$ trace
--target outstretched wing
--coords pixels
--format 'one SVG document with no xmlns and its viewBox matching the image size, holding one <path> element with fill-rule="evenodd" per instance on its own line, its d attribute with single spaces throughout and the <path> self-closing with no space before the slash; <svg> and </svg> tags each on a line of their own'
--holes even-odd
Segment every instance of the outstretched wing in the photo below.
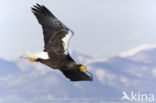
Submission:
<svg viewBox="0 0 156 103">
<path fill-rule="evenodd" d="M 77 69 L 73 69 L 71 70 L 61 70 L 65 76 L 66 77 L 72 81 L 92 81 L 93 80 L 92 76 L 89 72 L 85 72 Z"/>
<path fill-rule="evenodd" d="M 44 52 L 45 51 L 51 52 L 51 54 L 56 53 L 63 54 L 61 53 L 68 54 L 68 45 L 71 38 L 73 34 L 73 32 L 67 28 L 64 24 L 55 17 L 45 6 L 37 4 L 37 5 L 32 8 L 32 11 L 38 20 L 38 22 L 42 25 L 44 37 L 45 44 L 45 48 Z"/>
<path fill-rule="evenodd" d="M 52 38 L 55 34 L 59 33 L 57 32 L 63 29 L 67 29 L 68 31 L 68 28 L 60 21 L 44 6 L 42 5 L 36 4 L 33 8 L 32 6 L 32 11 L 36 17 L 38 21 L 42 26 L 43 30 L 44 38 L 45 45 L 49 42 L 50 38 Z"/>
</svg>

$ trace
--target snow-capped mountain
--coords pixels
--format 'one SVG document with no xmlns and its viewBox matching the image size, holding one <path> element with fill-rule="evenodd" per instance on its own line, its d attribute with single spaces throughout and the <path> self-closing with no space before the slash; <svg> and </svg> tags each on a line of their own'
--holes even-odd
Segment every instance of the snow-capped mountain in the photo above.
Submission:
<svg viewBox="0 0 156 103">
<path fill-rule="evenodd" d="M 0 100 L 20 99 L 37 100 L 49 100 L 57 98 L 92 98 L 114 99 L 119 100 L 122 96 L 122 91 L 137 91 L 145 93 L 152 93 L 156 94 L 155 84 L 156 82 L 156 46 L 146 45 L 140 47 L 129 51 L 120 55 L 109 58 L 100 59 L 96 58 L 83 54 L 72 51 L 71 52 L 72 57 L 76 59 L 75 60 L 88 66 L 88 70 L 93 74 L 94 78 L 94 82 L 71 82 L 67 79 L 64 76 L 61 72 L 57 70 L 53 70 L 39 63 L 32 63 L 24 60 L 8 61 L 1 59 L 0 60 Z"/>
</svg>

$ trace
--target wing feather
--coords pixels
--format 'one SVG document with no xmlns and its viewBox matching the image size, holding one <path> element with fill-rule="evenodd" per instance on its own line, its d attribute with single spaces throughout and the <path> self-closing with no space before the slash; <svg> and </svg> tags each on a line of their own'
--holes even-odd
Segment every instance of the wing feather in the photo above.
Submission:
<svg viewBox="0 0 156 103">
<path fill-rule="evenodd" d="M 67 29 L 68 31 L 68 28 L 60 21 L 44 6 L 42 5 L 36 4 L 36 5 L 32 7 L 32 11 L 36 17 L 38 21 L 42 26 L 43 30 L 44 38 L 45 45 L 49 42 L 50 38 L 51 38 L 59 31 L 63 29 Z"/>
<path fill-rule="evenodd" d="M 70 70 L 61 70 L 65 76 L 66 77 L 72 81 L 92 81 L 92 76 L 89 72 L 85 72 L 80 70 L 74 69 Z"/>
</svg>

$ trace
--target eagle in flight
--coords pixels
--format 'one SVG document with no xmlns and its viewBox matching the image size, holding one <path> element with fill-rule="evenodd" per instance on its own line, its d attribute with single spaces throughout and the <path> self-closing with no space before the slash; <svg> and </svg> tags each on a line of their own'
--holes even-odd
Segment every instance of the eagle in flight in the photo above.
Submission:
<svg viewBox="0 0 156 103">
<path fill-rule="evenodd" d="M 54 69 L 59 69 L 65 76 L 66 77 L 72 81 L 92 81 L 92 75 L 88 72 L 86 67 L 84 65 L 80 64 L 78 64 L 73 60 L 68 51 L 68 45 L 70 40 L 73 35 L 73 31 L 71 30 L 67 27 L 52 14 L 46 7 L 42 5 L 37 4 L 32 7 L 32 11 L 33 13 L 36 17 L 39 23 L 42 27 L 44 36 L 44 49 L 42 52 L 34 53 L 27 53 L 20 58 L 22 58 L 27 59 L 32 62 L 39 62 L 48 66 Z"/>
</svg>

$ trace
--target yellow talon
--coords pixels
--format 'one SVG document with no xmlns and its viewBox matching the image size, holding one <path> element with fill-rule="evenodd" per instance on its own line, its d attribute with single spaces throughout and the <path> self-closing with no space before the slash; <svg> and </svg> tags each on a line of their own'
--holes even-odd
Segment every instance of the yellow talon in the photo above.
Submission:
<svg viewBox="0 0 156 103">
<path fill-rule="evenodd" d="M 37 60 L 36 58 L 29 58 L 29 61 L 34 62 L 38 61 Z"/>
<path fill-rule="evenodd" d="M 86 72 L 87 70 L 87 68 L 85 66 L 81 66 L 80 69 Z"/>
</svg>

